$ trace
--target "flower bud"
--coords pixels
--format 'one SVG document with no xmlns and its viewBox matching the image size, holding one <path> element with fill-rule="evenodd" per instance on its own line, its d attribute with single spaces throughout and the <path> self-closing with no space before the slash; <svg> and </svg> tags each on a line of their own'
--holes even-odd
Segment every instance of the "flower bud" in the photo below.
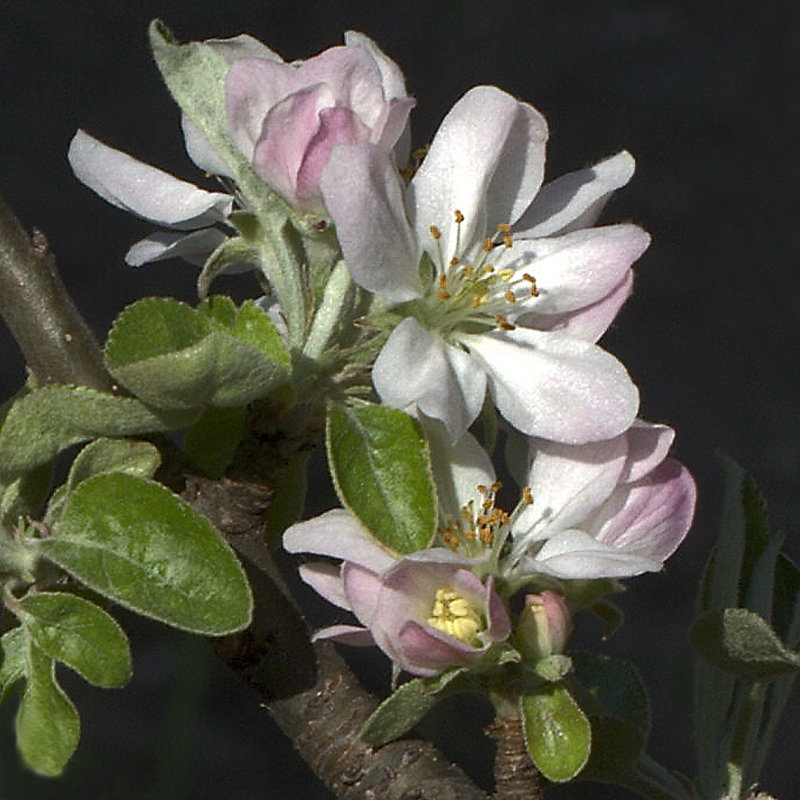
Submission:
<svg viewBox="0 0 800 800">
<path fill-rule="evenodd" d="M 569 610 L 562 596 L 546 589 L 540 594 L 529 594 L 525 597 L 523 610 L 520 614 L 515 632 L 516 646 L 526 659 L 535 663 L 554 654 L 559 654 L 563 652 L 572 629 L 572 622 Z"/>
</svg>

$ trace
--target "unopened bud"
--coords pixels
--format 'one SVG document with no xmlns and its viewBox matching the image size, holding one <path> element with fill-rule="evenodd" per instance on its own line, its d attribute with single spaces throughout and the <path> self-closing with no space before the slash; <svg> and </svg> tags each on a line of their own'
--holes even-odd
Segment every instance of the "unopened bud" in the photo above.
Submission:
<svg viewBox="0 0 800 800">
<path fill-rule="evenodd" d="M 563 653 L 572 628 L 571 615 L 562 596 L 546 589 L 540 594 L 529 594 L 525 597 L 523 609 L 519 617 L 515 633 L 517 648 L 528 661 L 537 662 L 554 654 Z"/>
</svg>

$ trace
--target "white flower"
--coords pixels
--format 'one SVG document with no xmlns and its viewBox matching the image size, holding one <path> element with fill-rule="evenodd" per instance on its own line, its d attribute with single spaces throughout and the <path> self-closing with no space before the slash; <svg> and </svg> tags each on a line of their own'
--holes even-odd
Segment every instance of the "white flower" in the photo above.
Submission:
<svg viewBox="0 0 800 800">
<path fill-rule="evenodd" d="M 404 318 L 394 329 L 374 365 L 373 381 L 384 403 L 443 420 L 454 441 L 478 416 L 488 387 L 500 412 L 522 432 L 571 444 L 610 438 L 629 428 L 638 408 L 638 392 L 621 363 L 595 345 L 630 290 L 631 265 L 648 246 L 649 236 L 633 224 L 586 229 L 614 189 L 626 183 L 633 171 L 633 158 L 623 152 L 593 168 L 567 176 L 541 189 L 547 124 L 534 108 L 493 87 L 477 87 L 468 92 L 446 116 L 419 171 L 405 188 L 386 153 L 367 143 L 336 147 L 322 176 L 322 191 L 353 279 L 395 305 Z"/>
</svg>

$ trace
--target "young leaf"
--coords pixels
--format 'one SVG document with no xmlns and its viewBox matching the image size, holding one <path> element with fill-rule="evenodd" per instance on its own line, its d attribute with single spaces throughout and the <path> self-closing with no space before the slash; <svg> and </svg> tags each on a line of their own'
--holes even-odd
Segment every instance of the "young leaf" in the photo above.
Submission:
<svg viewBox="0 0 800 800">
<path fill-rule="evenodd" d="M 81 483 L 69 497 L 61 519 L 49 537 L 38 542 L 40 554 L 57 564 L 93 590 L 133 610 L 179 628 L 210 635 L 219 635 L 242 629 L 249 624 L 252 605 L 250 591 L 241 566 L 232 551 L 207 520 L 161 485 L 125 473 L 110 473 L 93 477 Z"/>
<path fill-rule="evenodd" d="M 352 409 L 330 403 L 328 410 L 326 438 L 329 464 L 338 494 L 343 503 L 380 542 L 403 555 L 429 546 L 435 532 L 437 511 L 435 494 L 427 445 L 418 423 L 402 411 L 387 407 L 375 405 Z"/>
<path fill-rule="evenodd" d="M 456 680 L 463 677 L 467 668 L 460 667 L 449 670 L 434 678 L 415 678 L 403 684 L 381 703 L 365 722 L 360 732 L 360 737 L 370 745 L 379 746 L 394 740 L 405 734 L 430 710 L 435 703 L 445 695 L 469 690 L 468 680 Z"/>
<path fill-rule="evenodd" d="M 150 297 L 137 302 L 125 309 L 116 320 L 109 335 L 105 350 L 106 367 L 113 376 L 144 401 L 160 408 L 188 409 L 206 406 L 229 407 L 245 405 L 286 381 L 289 375 L 289 359 L 278 333 L 266 315 L 256 308 L 260 317 L 257 330 L 250 311 L 243 313 L 248 321 L 228 332 L 215 320 L 174 299 Z"/>
<path fill-rule="evenodd" d="M 125 439 L 100 438 L 86 445 L 75 458 L 71 466 L 67 481 L 68 491 L 72 490 L 81 482 L 97 474 L 112 472 L 121 472 L 146 478 L 151 478 L 160 465 L 161 459 L 158 449 L 148 442 Z"/>
<path fill-rule="evenodd" d="M 11 690 L 18 681 L 25 677 L 26 651 L 25 630 L 19 626 L 6 632 L 0 639 L 0 651 L 2 655 L 2 661 L 0 661 L 0 704 L 6 698 Z"/>
<path fill-rule="evenodd" d="M 77 747 L 80 735 L 80 722 L 77 710 L 55 680 L 55 663 L 31 641 L 30 636 L 26 634 L 26 671 L 27 683 L 21 699 L 15 723 L 17 743 L 23 761 L 28 768 L 41 775 L 52 777 L 59 775 Z"/>
<path fill-rule="evenodd" d="M 523 694 L 520 699 L 520 711 L 523 718 L 526 745 L 532 760 L 541 773 L 549 780 L 556 783 L 569 781 L 581 771 L 587 762 L 591 747 L 591 727 L 586 716 L 562 684 L 548 684 L 535 694 Z"/>
<path fill-rule="evenodd" d="M 22 475 L 11 482 L 2 492 L 0 500 L 0 525 L 5 528 L 9 528 L 17 524 L 20 516 L 34 516 L 47 497 L 52 481 L 53 466 L 52 462 L 48 462 Z"/>
<path fill-rule="evenodd" d="M 209 477 L 216 479 L 221 478 L 227 468 L 232 462 L 243 433 L 247 414 L 247 407 L 227 408 L 222 409 L 209 407 L 203 411 L 202 417 L 187 431 L 184 449 L 194 466 Z"/>
<path fill-rule="evenodd" d="M 20 600 L 18 614 L 38 647 L 50 658 L 64 663 L 91 683 L 103 687 L 118 687 L 127 683 L 131 675 L 131 657 L 127 637 L 113 618 L 90 601 L 66 592 L 40 592 L 29 594 Z"/>
<path fill-rule="evenodd" d="M 693 646 L 702 657 L 719 668 L 747 681 L 758 681 L 771 680 L 780 676 L 800 670 L 800 655 L 787 649 L 770 625 L 756 613 L 740 608 L 730 608 L 706 612 L 695 621 L 690 630 L 689 637 Z"/>
<path fill-rule="evenodd" d="M 155 411 L 134 398 L 121 397 L 79 386 L 46 386 L 22 397 L 13 404 L 0 431 L 0 474 L 9 475 L 24 473 L 48 462 L 62 450 L 76 443 L 103 436 L 118 437 L 170 430 L 183 427 L 195 420 L 198 412 Z"/>
</svg>

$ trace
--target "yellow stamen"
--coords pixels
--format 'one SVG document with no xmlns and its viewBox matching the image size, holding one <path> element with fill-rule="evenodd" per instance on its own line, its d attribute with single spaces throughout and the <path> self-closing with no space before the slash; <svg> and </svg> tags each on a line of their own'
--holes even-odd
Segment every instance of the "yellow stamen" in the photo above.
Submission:
<svg viewBox="0 0 800 800">
<path fill-rule="evenodd" d="M 467 599 L 448 587 L 441 587 L 437 591 L 427 623 L 433 627 L 465 643 L 478 648 L 481 644 L 477 634 L 486 628 L 480 615 Z"/>
<path fill-rule="evenodd" d="M 429 228 L 430 233 L 435 240 L 439 240 L 441 237 L 441 232 L 439 228 L 435 225 L 431 225 Z"/>
<path fill-rule="evenodd" d="M 464 216 L 460 210 L 456 209 L 454 212 L 455 219 L 456 223 L 460 223 L 464 221 Z"/>
</svg>

